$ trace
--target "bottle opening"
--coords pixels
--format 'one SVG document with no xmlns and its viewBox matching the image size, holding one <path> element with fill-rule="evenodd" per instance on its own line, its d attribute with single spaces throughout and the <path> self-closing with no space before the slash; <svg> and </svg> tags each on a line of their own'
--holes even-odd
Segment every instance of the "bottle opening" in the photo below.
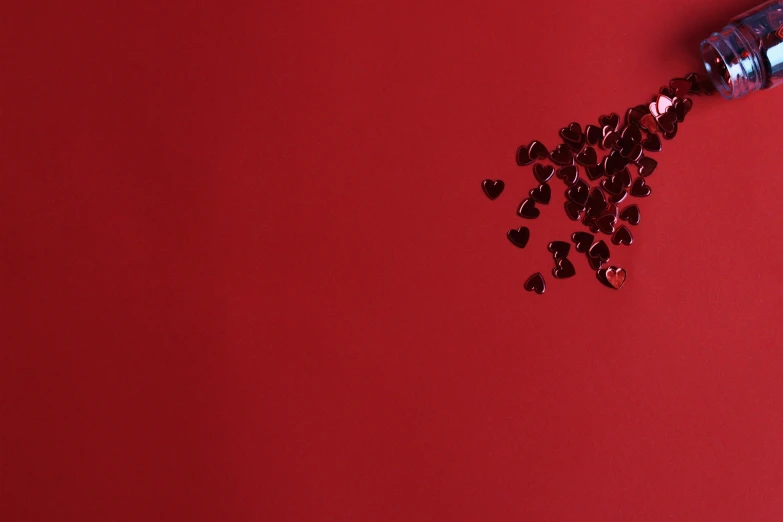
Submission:
<svg viewBox="0 0 783 522">
<path fill-rule="evenodd" d="M 730 25 L 719 33 L 714 33 L 701 43 L 701 52 L 706 71 L 715 88 L 724 98 L 729 99 L 739 98 L 762 87 L 764 79 L 759 50 L 738 26 Z"/>
<path fill-rule="evenodd" d="M 708 40 L 704 40 L 701 45 L 701 51 L 702 57 L 707 74 L 715 88 L 724 98 L 729 99 L 734 98 L 731 76 L 730 72 L 725 60 L 713 44 Z"/>
</svg>

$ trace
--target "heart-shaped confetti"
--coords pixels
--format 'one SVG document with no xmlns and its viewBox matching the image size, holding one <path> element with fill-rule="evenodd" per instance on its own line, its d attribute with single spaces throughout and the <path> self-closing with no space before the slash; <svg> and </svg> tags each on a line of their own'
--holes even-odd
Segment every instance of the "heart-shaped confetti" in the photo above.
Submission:
<svg viewBox="0 0 783 522">
<path fill-rule="evenodd" d="M 592 244 L 594 239 L 594 235 L 584 232 L 576 232 L 572 234 L 571 239 L 575 244 L 575 248 L 577 252 L 582 253 L 586 253 L 589 249 Z"/>
<path fill-rule="evenodd" d="M 619 115 L 613 113 L 609 115 L 603 115 L 599 117 L 599 124 L 603 127 L 607 126 L 613 128 L 611 129 L 616 130 L 619 124 Z"/>
<path fill-rule="evenodd" d="M 596 145 L 602 141 L 604 136 L 602 129 L 593 125 L 587 125 L 585 132 L 586 143 L 592 146 Z"/>
<path fill-rule="evenodd" d="M 658 127 L 657 122 L 655 118 L 652 114 L 645 114 L 641 119 L 640 126 L 649 132 L 654 134 L 658 132 Z"/>
<path fill-rule="evenodd" d="M 530 196 L 535 202 L 543 204 L 549 204 L 551 197 L 551 190 L 550 186 L 546 183 L 542 183 L 538 187 L 531 190 L 529 194 Z"/>
<path fill-rule="evenodd" d="M 582 129 L 579 123 L 573 122 L 566 128 L 560 128 L 560 135 L 564 140 L 573 142 L 577 142 L 581 141 L 584 137 L 582 133 Z"/>
<path fill-rule="evenodd" d="M 633 124 L 638 125 L 643 117 L 648 112 L 646 107 L 642 106 L 643 107 L 635 107 L 628 110 L 626 114 L 626 125 L 630 125 Z"/>
<path fill-rule="evenodd" d="M 570 187 L 576 183 L 578 179 L 578 167 L 575 165 L 570 165 L 565 167 L 560 168 L 557 172 L 557 177 L 563 180 L 566 185 Z"/>
<path fill-rule="evenodd" d="M 550 155 L 550 159 L 555 163 L 562 166 L 572 165 L 574 160 L 573 159 L 573 155 L 571 151 L 568 146 L 564 144 L 560 144 L 552 151 Z"/>
<path fill-rule="evenodd" d="M 613 234 L 616 221 L 615 215 L 609 214 L 605 214 L 596 219 L 596 224 L 598 228 L 602 233 L 607 234 Z"/>
<path fill-rule="evenodd" d="M 591 190 L 587 201 L 585 205 L 586 211 L 588 216 L 595 218 L 599 217 L 604 211 L 607 205 L 605 196 L 600 188 L 594 186 Z"/>
<path fill-rule="evenodd" d="M 528 151 L 528 147 L 524 146 L 520 146 L 516 152 L 516 162 L 518 166 L 523 166 L 528 165 L 534 162 L 534 159 L 531 158 Z"/>
<path fill-rule="evenodd" d="M 604 176 L 605 174 L 603 163 L 599 163 L 598 165 L 592 166 L 588 166 L 585 168 L 587 176 L 589 180 L 594 181 Z"/>
<path fill-rule="evenodd" d="M 588 251 L 588 257 L 598 258 L 605 262 L 608 262 L 610 258 L 610 252 L 608 247 L 603 240 L 599 240 L 592 245 Z"/>
<path fill-rule="evenodd" d="M 676 132 L 677 118 L 676 114 L 673 110 L 668 112 L 660 115 L 657 119 L 658 124 L 660 129 L 665 133 Z"/>
<path fill-rule="evenodd" d="M 689 98 L 685 98 L 681 99 L 679 98 L 674 100 L 673 109 L 677 118 L 678 123 L 684 122 L 685 116 L 691 111 L 693 101 Z"/>
<path fill-rule="evenodd" d="M 631 245 L 633 242 L 633 238 L 631 233 L 629 229 L 623 225 L 620 226 L 614 233 L 612 237 L 612 243 L 616 245 Z"/>
<path fill-rule="evenodd" d="M 608 203 L 618 204 L 620 203 L 627 197 L 628 193 L 625 189 L 620 194 L 612 195 L 608 198 Z"/>
<path fill-rule="evenodd" d="M 586 203 L 589 196 L 589 192 L 590 186 L 583 180 L 578 180 L 575 184 L 566 191 L 566 195 L 568 199 L 580 206 L 584 207 Z"/>
<path fill-rule="evenodd" d="M 604 159 L 604 168 L 607 176 L 611 176 L 620 172 L 628 165 L 629 161 L 627 158 L 623 158 L 619 151 L 614 150 Z"/>
<path fill-rule="evenodd" d="M 669 86 L 673 92 L 675 97 L 682 98 L 688 94 L 692 85 L 692 82 L 686 79 L 682 78 L 675 78 L 670 81 Z"/>
<path fill-rule="evenodd" d="M 643 177 L 647 177 L 651 175 L 655 170 L 657 166 L 657 161 L 649 157 L 642 157 L 637 163 L 639 175 Z"/>
<path fill-rule="evenodd" d="M 645 183 L 644 179 L 640 177 L 634 181 L 630 191 L 631 195 L 637 197 L 648 197 L 651 193 L 651 188 Z"/>
<path fill-rule="evenodd" d="M 603 149 L 607 150 L 614 149 L 617 145 L 617 144 L 620 139 L 620 135 L 616 132 L 612 131 L 605 135 L 602 141 L 601 145 Z"/>
<path fill-rule="evenodd" d="M 598 161 L 597 155 L 595 149 L 588 146 L 578 154 L 576 158 L 576 162 L 584 166 L 593 166 L 597 165 Z"/>
<path fill-rule="evenodd" d="M 533 170 L 534 176 L 539 183 L 545 183 L 551 179 L 554 174 L 555 170 L 553 166 L 549 165 L 545 165 L 538 163 L 533 166 Z"/>
<path fill-rule="evenodd" d="M 556 259 L 556 266 L 552 272 L 554 277 L 558 279 L 564 279 L 572 277 L 576 274 L 575 269 L 572 263 L 567 258 L 564 257 Z"/>
<path fill-rule="evenodd" d="M 624 208 L 619 214 L 619 218 L 625 221 L 634 226 L 639 224 L 641 215 L 640 214 L 640 209 L 635 203 Z"/>
<path fill-rule="evenodd" d="M 665 114 L 668 110 L 673 104 L 673 100 L 669 97 L 664 95 L 659 95 L 657 101 L 657 112 L 661 115 Z"/>
<path fill-rule="evenodd" d="M 535 201 L 530 198 L 526 198 L 520 205 L 518 209 L 517 214 L 521 217 L 528 219 L 533 219 L 538 218 L 540 214 L 540 210 L 535 206 Z"/>
<path fill-rule="evenodd" d="M 640 143 L 642 140 L 642 133 L 639 127 L 635 125 L 629 125 L 624 128 L 620 138 L 626 138 L 631 140 L 636 143 Z"/>
<path fill-rule="evenodd" d="M 659 119 L 661 115 L 658 110 L 657 105 L 657 101 L 654 101 L 648 106 L 650 114 L 657 120 Z"/>
<path fill-rule="evenodd" d="M 544 160 L 549 158 L 549 151 L 547 147 L 539 141 L 535 140 L 529 145 L 528 152 L 528 156 L 534 160 Z"/>
<path fill-rule="evenodd" d="M 622 179 L 619 174 L 615 174 L 606 179 L 601 182 L 601 186 L 605 191 L 611 195 L 617 195 L 621 194 L 624 188 L 623 184 Z"/>
<path fill-rule="evenodd" d="M 642 143 L 642 147 L 647 151 L 654 152 L 660 152 L 662 149 L 662 143 L 660 137 L 656 134 L 650 133 L 645 139 Z"/>
<path fill-rule="evenodd" d="M 631 187 L 632 181 L 632 177 L 630 172 L 628 168 L 626 167 L 619 173 L 616 175 L 619 177 L 620 181 L 625 188 Z"/>
<path fill-rule="evenodd" d="M 566 214 L 571 220 L 575 221 L 579 220 L 584 209 L 583 207 L 571 201 L 566 201 L 564 204 Z"/>
<path fill-rule="evenodd" d="M 587 256 L 587 261 L 588 259 L 588 264 L 592 270 L 597 270 L 601 269 L 601 268 L 604 263 L 601 259 Z"/>
<path fill-rule="evenodd" d="M 548 249 L 553 255 L 554 259 L 562 258 L 566 257 L 570 251 L 570 244 L 566 242 L 562 241 L 554 241 L 549 243 Z"/>
<path fill-rule="evenodd" d="M 523 226 L 516 229 L 512 229 L 507 232 L 507 236 L 510 242 L 516 246 L 520 248 L 524 248 L 527 244 L 529 240 L 530 236 L 530 232 L 528 228 Z"/>
<path fill-rule="evenodd" d="M 528 291 L 533 291 L 537 294 L 543 294 L 546 289 L 546 285 L 543 277 L 540 273 L 536 273 L 531 276 L 527 280 L 524 285 L 524 289 Z"/>
<path fill-rule="evenodd" d="M 624 285 L 626 278 L 626 272 L 624 269 L 611 266 L 605 269 L 600 269 L 597 274 L 598 279 L 603 283 L 612 288 L 619 290 Z"/>
<path fill-rule="evenodd" d="M 505 185 L 503 181 L 499 180 L 486 179 L 482 181 L 482 189 L 486 196 L 491 200 L 493 200 L 500 196 L 504 189 Z"/>
<path fill-rule="evenodd" d="M 528 192 L 530 196 L 519 205 L 518 214 L 529 220 L 541 216 L 536 204 L 549 204 L 552 199 L 552 190 L 548 183 L 555 174 L 566 183 L 564 209 L 569 219 L 580 222 L 592 232 L 576 232 L 572 236 L 577 252 L 586 253 L 589 266 L 595 271 L 599 280 L 611 288 L 619 289 L 624 285 L 627 275 L 624 269 L 608 265 L 610 252 L 607 243 L 610 239 L 614 245 L 633 245 L 634 239 L 629 227 L 639 225 L 641 216 L 639 206 L 634 204 L 619 210 L 618 205 L 630 194 L 639 198 L 651 195 L 651 189 L 644 180 L 657 169 L 657 162 L 645 155 L 662 151 L 662 140 L 673 140 L 693 104 L 689 94 L 714 94 L 715 90 L 711 83 L 692 73 L 682 78 L 675 78 L 662 87 L 649 105 L 643 104 L 627 109 L 623 127 L 617 113 L 600 116 L 599 125 L 587 124 L 584 132 L 577 121 L 559 130 L 563 142 L 550 152 L 540 141 L 534 141 L 517 149 L 516 161 L 520 166 L 533 164 L 533 174 L 539 185 Z M 575 269 L 568 257 L 570 246 L 568 242 L 552 241 L 548 247 L 557 263 L 552 272 L 556 279 L 574 277 Z M 506 231 L 509 241 L 518 248 L 525 248 L 530 238 L 530 231 L 526 226 Z M 497 198 L 504 190 L 503 180 L 482 180 L 482 189 L 491 200 Z M 525 283 L 526 290 L 542 294 L 547 287 L 540 272 L 530 277 Z M 578 165 L 582 165 L 587 180 L 600 183 L 592 188 L 581 178 Z M 639 176 L 634 180 L 628 167 L 635 163 Z M 595 241 L 594 233 L 606 233 L 609 239 Z M 535 162 L 549 159 L 558 167 Z M 599 154 L 596 146 L 600 146 L 604 153 Z"/>
</svg>

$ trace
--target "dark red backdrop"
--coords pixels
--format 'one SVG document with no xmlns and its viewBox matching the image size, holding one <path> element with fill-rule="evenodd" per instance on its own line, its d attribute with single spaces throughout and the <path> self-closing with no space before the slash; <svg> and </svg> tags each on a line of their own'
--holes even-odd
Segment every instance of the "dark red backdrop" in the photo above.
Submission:
<svg viewBox="0 0 783 522">
<path fill-rule="evenodd" d="M 1 17 L 0 150 L 2 465 L 2 519 L 10 521 L 95 520 L 615 521 L 778 520 L 783 516 L 783 440 L 780 147 L 783 88 L 735 102 L 700 99 L 674 142 L 665 144 L 633 247 L 616 250 L 615 261 L 630 273 L 620 293 L 601 287 L 581 261 L 575 279 L 551 282 L 543 297 L 521 290 L 528 274 L 552 269 L 545 245 L 576 230 L 559 209 L 546 207 L 524 252 L 509 245 L 503 233 L 522 222 L 513 214 L 533 176 L 513 164 L 515 146 L 535 138 L 554 144 L 558 127 L 644 102 L 668 79 L 698 68 L 698 40 L 753 4 L 747 0 L 546 2 L 254 2 L 77 2 L 16 2 Z M 480 193 L 481 178 L 506 179 L 507 191 L 492 203 Z"/>
</svg>

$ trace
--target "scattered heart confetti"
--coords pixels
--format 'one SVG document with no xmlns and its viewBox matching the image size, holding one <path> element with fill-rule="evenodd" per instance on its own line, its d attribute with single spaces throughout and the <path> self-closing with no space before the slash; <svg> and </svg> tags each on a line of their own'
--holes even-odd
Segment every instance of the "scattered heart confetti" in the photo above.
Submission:
<svg viewBox="0 0 783 522">
<path fill-rule="evenodd" d="M 587 202 L 585 205 L 586 211 L 588 216 L 595 218 L 599 217 L 604 211 L 607 204 L 606 199 L 601 188 L 595 187 L 591 189 Z"/>
<path fill-rule="evenodd" d="M 562 166 L 572 165 L 574 160 L 573 158 L 573 154 L 567 145 L 561 144 L 556 147 L 554 151 L 552 151 L 550 155 L 550 159 L 555 163 Z"/>
<path fill-rule="evenodd" d="M 603 240 L 599 240 L 592 245 L 588 251 L 588 256 L 591 257 L 598 258 L 605 262 L 609 261 L 610 257 L 610 252 L 607 245 Z"/>
<path fill-rule="evenodd" d="M 528 165 L 534 162 L 535 160 L 529 156 L 528 146 L 520 146 L 516 152 L 516 162 L 518 166 L 523 166 Z"/>
<path fill-rule="evenodd" d="M 549 204 L 551 197 L 551 188 L 547 183 L 543 183 L 536 188 L 531 190 L 529 194 L 530 196 L 535 202 L 543 204 Z"/>
<path fill-rule="evenodd" d="M 630 224 L 635 226 L 639 224 L 641 215 L 639 207 L 635 204 L 632 204 L 623 209 L 619 214 L 619 218 L 624 221 L 626 221 Z"/>
<path fill-rule="evenodd" d="M 546 285 L 543 276 L 539 273 L 535 273 L 525 282 L 524 289 L 528 291 L 534 291 L 535 293 L 540 295 L 544 293 L 546 289 Z"/>
<path fill-rule="evenodd" d="M 517 213 L 521 217 L 529 219 L 533 219 L 538 218 L 540 214 L 540 210 L 535 206 L 535 201 L 529 198 L 527 198 L 521 203 Z"/>
<path fill-rule="evenodd" d="M 648 157 L 643 157 L 637 163 L 639 175 L 643 177 L 648 177 L 653 173 L 657 166 L 657 161 L 652 158 Z"/>
<path fill-rule="evenodd" d="M 502 180 L 496 180 L 486 179 L 482 181 L 482 188 L 486 196 L 491 200 L 493 200 L 500 196 L 504 189 L 505 185 Z"/>
<path fill-rule="evenodd" d="M 567 129 L 561 129 L 561 135 L 566 139 L 572 141 L 580 141 L 582 134 L 582 130 L 581 125 L 577 122 L 572 122 Z"/>
<path fill-rule="evenodd" d="M 567 257 L 570 251 L 570 244 L 566 242 L 562 241 L 554 241 L 549 243 L 548 249 L 553 255 L 554 259 L 562 258 Z"/>
<path fill-rule="evenodd" d="M 628 245 L 630 246 L 633 242 L 633 238 L 631 233 L 629 229 L 622 224 L 614 233 L 612 237 L 612 243 L 616 245 Z"/>
<path fill-rule="evenodd" d="M 612 131 L 605 135 L 603 139 L 601 144 L 602 148 L 606 150 L 613 149 L 617 144 L 620 139 L 620 135 L 616 132 Z"/>
<path fill-rule="evenodd" d="M 566 257 L 556 259 L 556 266 L 552 272 L 554 277 L 558 279 L 565 279 L 574 276 L 576 273 L 574 266 Z"/>
<path fill-rule="evenodd" d="M 605 168 L 606 175 L 610 176 L 618 173 L 622 171 L 628 164 L 629 160 L 625 158 L 621 155 L 619 151 L 613 150 L 605 159 L 604 169 Z"/>
<path fill-rule="evenodd" d="M 583 150 L 577 154 L 576 162 L 584 166 L 595 166 L 598 164 L 598 160 L 596 152 L 593 148 L 588 146 Z"/>
<path fill-rule="evenodd" d="M 575 203 L 571 201 L 566 201 L 564 205 L 567 216 L 571 219 L 575 221 L 579 220 L 582 212 L 584 211 L 584 207 Z"/>
<path fill-rule="evenodd" d="M 539 183 L 546 183 L 551 179 L 554 174 L 555 170 L 553 166 L 549 165 L 545 165 L 538 163 L 533 166 L 533 170 L 534 176 Z"/>
<path fill-rule="evenodd" d="M 611 195 L 608 200 L 611 203 L 618 204 L 624 200 L 627 197 L 628 193 L 626 190 L 623 190 L 622 193 L 615 195 Z"/>
<path fill-rule="evenodd" d="M 590 186 L 583 180 L 579 180 L 565 192 L 568 199 L 577 204 L 583 207 L 586 205 L 589 194 Z"/>
<path fill-rule="evenodd" d="M 640 177 L 634 181 L 630 192 L 632 196 L 639 197 L 648 197 L 651 193 L 651 188 L 646 184 L 644 179 Z"/>
<path fill-rule="evenodd" d="M 613 175 L 606 179 L 601 182 L 601 186 L 605 191 L 611 195 L 618 195 L 622 193 L 624 189 L 624 186 L 622 178 L 619 173 Z"/>
<path fill-rule="evenodd" d="M 588 264 L 592 270 L 597 271 L 601 268 L 604 263 L 601 259 L 597 258 L 589 257 L 588 255 L 587 260 L 588 258 Z"/>
<path fill-rule="evenodd" d="M 557 172 L 557 177 L 563 180 L 567 186 L 572 186 L 577 182 L 578 178 L 578 167 L 575 165 L 571 165 L 560 168 Z"/>
<path fill-rule="evenodd" d="M 662 149 L 662 143 L 660 138 L 657 134 L 651 133 L 642 143 L 644 150 L 651 152 L 660 152 Z"/>
<path fill-rule="evenodd" d="M 627 274 L 625 269 L 607 265 L 610 257 L 609 247 L 605 241 L 596 239 L 594 234 L 603 233 L 617 246 L 630 246 L 635 242 L 629 226 L 639 226 L 642 212 L 636 203 L 621 209 L 617 207 L 629 194 L 637 198 L 649 197 L 652 188 L 645 181 L 657 168 L 658 162 L 647 155 L 662 152 L 663 140 L 673 140 L 694 105 L 690 95 L 712 95 L 715 91 L 711 83 L 693 72 L 682 78 L 675 78 L 660 88 L 650 103 L 639 104 L 626 110 L 623 122 L 617 113 L 599 116 L 597 123 L 582 127 L 577 121 L 559 129 L 560 144 L 550 151 L 541 141 L 535 140 L 518 148 L 516 152 L 516 163 L 521 166 L 533 164 L 533 172 L 537 185 L 527 188 L 529 195 L 517 208 L 518 215 L 529 220 L 540 216 L 539 204 L 549 204 L 553 196 L 549 182 L 555 176 L 566 184 L 564 208 L 567 217 L 592 232 L 577 231 L 571 236 L 576 252 L 584 255 L 591 270 L 595 271 L 598 280 L 610 288 L 619 289 L 625 284 Z M 556 280 L 576 276 L 575 264 L 569 259 L 570 243 L 562 241 L 552 241 L 547 245 L 557 265 L 551 271 Z M 519 249 L 526 248 L 532 233 L 525 226 L 507 231 L 508 240 Z M 484 179 L 481 188 L 489 199 L 494 200 L 504 191 L 505 185 L 502 180 Z M 538 271 L 525 282 L 524 289 L 542 295 L 547 288 L 543 276 Z M 637 170 L 639 176 L 633 179 L 631 165 Z M 586 179 L 580 178 L 580 166 L 583 170 Z"/>
<path fill-rule="evenodd" d="M 590 181 L 594 181 L 604 176 L 605 172 L 603 164 L 600 163 L 594 166 L 588 166 L 585 168 L 587 177 Z"/>
<path fill-rule="evenodd" d="M 624 269 L 611 266 L 605 269 L 599 269 L 597 273 L 598 279 L 609 287 L 619 290 L 624 284 L 626 280 L 626 272 Z"/>
<path fill-rule="evenodd" d="M 607 116 L 603 115 L 599 117 L 599 124 L 603 127 L 607 126 L 614 130 L 616 130 L 619 124 L 619 116 L 614 113 Z"/>
<path fill-rule="evenodd" d="M 594 235 L 584 232 L 576 232 L 572 234 L 572 240 L 575 244 L 575 248 L 577 252 L 582 253 L 587 253 L 592 244 L 594 239 Z"/>
<path fill-rule="evenodd" d="M 549 158 L 549 151 L 547 147 L 539 141 L 535 140 L 531 142 L 528 148 L 528 156 L 534 160 L 545 160 Z"/>
<path fill-rule="evenodd" d="M 587 125 L 585 132 L 586 143 L 591 146 L 595 146 L 602 141 L 604 136 L 602 128 L 591 125 Z"/>
<path fill-rule="evenodd" d="M 596 220 L 596 224 L 599 230 L 605 234 L 613 234 L 616 221 L 616 217 L 611 214 L 604 214 Z"/>
<path fill-rule="evenodd" d="M 689 92 L 692 85 L 691 81 L 683 78 L 675 78 L 670 81 L 669 86 L 673 92 L 674 96 L 680 98 L 686 96 Z"/>
<path fill-rule="evenodd" d="M 510 242 L 516 246 L 520 248 L 524 248 L 527 244 L 529 240 L 530 236 L 530 232 L 528 228 L 523 226 L 516 229 L 512 229 L 507 232 L 507 236 Z"/>
</svg>

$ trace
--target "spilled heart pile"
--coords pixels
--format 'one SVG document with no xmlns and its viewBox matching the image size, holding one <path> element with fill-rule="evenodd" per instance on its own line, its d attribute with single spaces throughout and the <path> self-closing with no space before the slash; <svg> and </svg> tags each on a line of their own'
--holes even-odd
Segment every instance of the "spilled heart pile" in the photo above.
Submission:
<svg viewBox="0 0 783 522">
<path fill-rule="evenodd" d="M 630 246 L 634 241 L 632 231 L 618 220 L 637 227 L 642 217 L 637 203 L 626 205 L 621 211 L 619 206 L 627 197 L 644 198 L 651 195 L 652 189 L 646 180 L 657 168 L 657 161 L 646 154 L 661 152 L 663 140 L 672 140 L 694 104 L 688 95 L 714 94 L 714 87 L 694 72 L 684 77 L 671 80 L 667 86 L 662 87 L 651 103 L 629 108 L 622 123 L 618 114 L 603 115 L 598 118 L 597 125 L 589 124 L 583 129 L 576 121 L 560 129 L 559 134 L 563 141 L 551 151 L 537 140 L 516 150 L 516 163 L 520 166 L 531 166 L 536 184 L 517 208 L 517 214 L 524 219 L 537 219 L 541 211 L 536 205 L 549 205 L 552 199 L 551 179 L 555 177 L 565 184 L 564 210 L 568 218 L 585 226 L 590 232 L 578 231 L 571 236 L 576 252 L 586 255 L 589 268 L 594 271 L 598 280 L 609 288 L 620 289 L 626 281 L 626 270 L 610 265 L 610 251 L 606 242 L 593 236 L 600 233 L 608 236 L 614 246 Z M 569 258 L 570 242 L 552 241 L 547 245 L 555 264 L 552 273 L 555 279 L 565 279 L 576 275 L 575 266 Z M 518 248 L 525 248 L 530 238 L 530 230 L 524 226 L 507 231 L 508 240 Z M 504 181 L 487 179 L 482 182 L 483 193 L 492 201 L 500 196 L 505 187 Z M 539 271 L 529 277 L 523 287 L 540 295 L 546 291 L 546 281 Z M 635 178 L 630 167 L 637 173 Z"/>
</svg>

